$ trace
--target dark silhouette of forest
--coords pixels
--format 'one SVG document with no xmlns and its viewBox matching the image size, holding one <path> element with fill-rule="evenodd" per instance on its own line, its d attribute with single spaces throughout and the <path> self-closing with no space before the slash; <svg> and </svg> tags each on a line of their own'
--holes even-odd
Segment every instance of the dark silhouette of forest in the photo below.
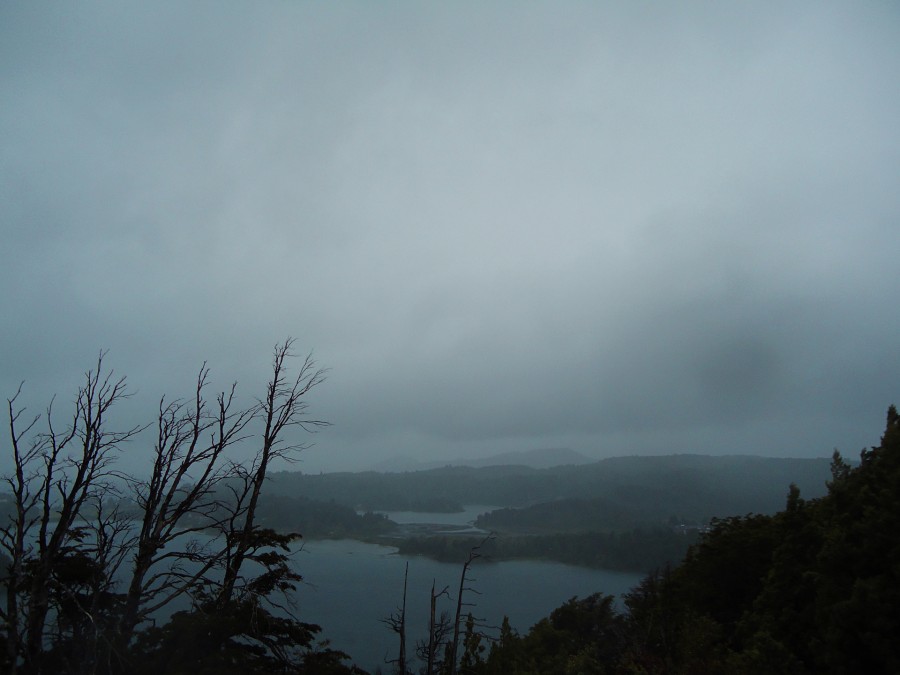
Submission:
<svg viewBox="0 0 900 675">
<path fill-rule="evenodd" d="M 482 546 L 483 559 L 490 561 L 525 559 L 553 561 L 593 568 L 643 573 L 682 560 L 691 544 L 697 540 L 699 529 L 693 529 L 685 532 L 665 526 L 656 526 L 618 532 L 614 531 L 531 535 L 496 535 Z M 431 536 L 396 537 L 391 543 L 404 555 L 424 555 L 443 562 L 463 562 L 478 538 L 462 536 Z"/>
<path fill-rule="evenodd" d="M 806 501 L 795 486 L 789 488 L 784 509 L 773 515 L 749 515 L 716 520 L 679 565 L 650 574 L 624 599 L 624 610 L 618 611 L 611 596 L 599 594 L 566 602 L 522 636 L 505 624 L 498 639 L 487 646 L 483 640 L 471 638 L 460 671 L 476 674 L 673 673 L 801 674 L 806 673 L 900 673 L 900 530 L 900 416 L 891 405 L 880 446 L 862 452 L 860 465 L 852 467 L 835 451 L 827 495 Z"/>
</svg>

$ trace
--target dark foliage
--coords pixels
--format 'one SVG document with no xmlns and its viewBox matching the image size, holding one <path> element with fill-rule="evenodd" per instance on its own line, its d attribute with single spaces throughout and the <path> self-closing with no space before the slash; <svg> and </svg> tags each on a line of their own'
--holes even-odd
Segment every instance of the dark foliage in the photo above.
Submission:
<svg viewBox="0 0 900 675">
<path fill-rule="evenodd" d="M 254 673 L 280 673 L 322 675 L 359 672 L 344 665 L 345 654 L 329 649 L 326 644 L 316 644 L 315 637 L 321 630 L 319 626 L 274 615 L 258 603 L 250 600 L 233 601 L 226 606 L 199 608 L 193 611 L 176 613 L 162 628 L 153 628 L 142 632 L 135 647 L 131 668 L 134 675 L 162 673 L 192 675 L 206 675 Z"/>
<path fill-rule="evenodd" d="M 880 445 L 862 453 L 860 465 L 852 468 L 835 452 L 827 496 L 804 501 L 797 486 L 790 486 L 784 510 L 772 515 L 750 515 L 717 520 L 679 566 L 651 574 L 625 598 L 626 614 L 613 612 L 611 598 L 601 596 L 569 601 L 520 637 L 505 626 L 484 663 L 474 666 L 472 673 L 556 673 L 711 674 L 898 673 L 900 667 L 900 541 L 900 418 L 893 405 L 888 412 L 886 429 Z"/>
</svg>

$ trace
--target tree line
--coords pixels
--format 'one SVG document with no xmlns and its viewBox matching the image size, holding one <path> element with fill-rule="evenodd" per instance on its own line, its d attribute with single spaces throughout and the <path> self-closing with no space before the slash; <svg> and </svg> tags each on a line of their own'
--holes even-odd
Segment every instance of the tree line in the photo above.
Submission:
<svg viewBox="0 0 900 675">
<path fill-rule="evenodd" d="M 774 513 L 782 507 L 785 486 L 794 481 L 809 497 L 822 496 L 829 473 L 829 458 L 779 458 L 748 456 L 664 455 L 607 458 L 592 464 L 535 469 L 524 466 L 453 467 L 398 473 L 371 472 L 310 474 L 283 471 L 272 474 L 268 494 L 301 495 L 314 500 L 333 501 L 361 511 L 461 511 L 464 504 L 514 508 L 505 512 L 495 511 L 487 529 L 515 529 L 538 527 L 559 532 L 571 529 L 627 529 L 650 522 L 665 522 L 672 514 L 691 522 L 706 523 L 713 516 L 751 512 Z"/>
<path fill-rule="evenodd" d="M 530 535 L 497 534 L 483 546 L 483 559 L 492 561 L 521 559 L 546 560 L 593 568 L 644 573 L 680 562 L 699 535 L 698 528 L 684 531 L 657 525 L 641 527 L 622 532 L 613 531 Z M 391 540 L 402 555 L 424 555 L 443 562 L 463 562 L 476 539 L 468 536 L 454 535 L 447 536 L 432 535 Z"/>
</svg>

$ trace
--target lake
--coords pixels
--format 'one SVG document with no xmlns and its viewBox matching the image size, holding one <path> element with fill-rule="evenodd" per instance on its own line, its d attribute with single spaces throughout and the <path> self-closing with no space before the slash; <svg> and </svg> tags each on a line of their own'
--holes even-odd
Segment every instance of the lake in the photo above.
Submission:
<svg viewBox="0 0 900 675">
<path fill-rule="evenodd" d="M 320 624 L 324 629 L 319 636 L 331 640 L 331 646 L 348 653 L 356 664 L 370 672 L 380 667 L 386 672 L 385 658 L 396 658 L 399 638 L 380 621 L 398 609 L 402 601 L 404 570 L 407 560 L 409 564 L 407 607 L 407 639 L 409 660 L 413 662 L 415 641 L 426 637 L 432 582 L 438 590 L 447 585 L 451 597 L 439 599 L 438 611 L 454 612 L 462 565 L 439 562 L 418 556 L 400 556 L 393 547 L 370 544 L 354 540 L 309 540 L 291 554 L 292 564 L 305 579 L 294 595 L 297 602 L 296 613 L 300 621 Z M 584 568 L 551 562 L 523 560 L 477 563 L 471 569 L 467 585 L 481 594 L 469 593 L 463 599 L 476 605 L 470 609 L 474 616 L 498 628 L 505 614 L 514 628 L 523 634 L 535 623 L 573 596 L 585 597 L 597 591 L 620 596 L 638 583 L 643 575 Z M 456 527 L 470 525 L 477 515 L 493 508 L 489 506 L 470 506 L 460 514 L 391 512 L 388 517 L 401 524 L 433 524 Z M 157 613 L 156 618 L 162 620 L 174 611 L 187 608 L 188 598 L 182 598 Z"/>
<path fill-rule="evenodd" d="M 412 655 L 414 642 L 427 636 L 430 595 L 433 581 L 438 590 L 448 585 L 451 597 L 439 600 L 438 611 L 454 612 L 462 565 L 398 555 L 395 548 L 348 540 L 307 541 L 292 557 L 294 564 L 305 580 L 296 593 L 299 619 L 323 625 L 322 636 L 330 640 L 332 647 L 347 652 L 356 664 L 371 672 L 380 666 L 386 673 L 385 658 L 396 658 L 398 638 L 381 620 L 398 609 L 402 601 L 404 568 L 409 561 L 409 576 L 407 600 L 407 652 Z M 471 613 L 490 625 L 499 627 L 505 614 L 513 627 L 522 633 L 572 596 L 584 597 L 597 591 L 620 596 L 642 580 L 640 574 L 591 569 L 544 561 L 503 561 L 473 564 L 467 585 L 480 592 L 465 594 L 464 600 L 475 603 Z M 491 507 L 468 507 L 463 514 L 388 514 L 395 522 L 464 525 Z"/>
</svg>

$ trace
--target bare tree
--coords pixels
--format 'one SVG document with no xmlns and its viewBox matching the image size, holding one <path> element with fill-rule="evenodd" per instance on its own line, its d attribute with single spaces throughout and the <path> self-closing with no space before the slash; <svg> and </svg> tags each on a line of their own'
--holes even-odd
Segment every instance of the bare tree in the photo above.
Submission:
<svg viewBox="0 0 900 675">
<path fill-rule="evenodd" d="M 405 567 L 402 601 L 401 606 L 387 617 L 381 620 L 384 623 L 394 632 L 398 634 L 399 638 L 399 644 L 398 657 L 393 660 L 385 660 L 386 663 L 395 663 L 396 671 L 400 675 L 407 675 L 408 671 L 407 667 L 406 648 L 406 608 L 409 562 L 407 560 Z"/>
<path fill-rule="evenodd" d="M 245 408 L 235 404 L 235 385 L 211 402 L 205 395 L 209 371 L 203 364 L 190 399 L 159 402 L 152 470 L 147 480 L 115 472 L 112 465 L 122 445 L 147 427 L 111 431 L 108 421 L 112 407 L 127 396 L 125 381 L 104 370 L 103 353 L 78 390 L 71 419 L 64 428 L 57 427 L 52 402 L 44 415 L 24 420 L 24 409 L 17 405 L 22 388 L 7 402 L 14 471 L 3 478 L 9 490 L 0 519 L 0 549 L 9 560 L 0 574 L 7 593 L 0 614 L 4 650 L 0 654 L 0 670 L 30 675 L 45 672 L 125 672 L 134 637 L 150 616 L 180 597 L 190 596 L 194 609 L 225 608 L 234 598 L 260 600 L 276 590 L 287 591 L 300 576 L 289 566 L 284 550 L 300 535 L 279 533 L 256 526 L 256 511 L 267 473 L 275 460 L 291 461 L 307 444 L 287 436 L 293 426 L 309 432 L 327 424 L 307 417 L 305 396 L 325 378 L 308 355 L 295 378 L 287 377 L 294 342 L 290 338 L 275 347 L 272 378 L 262 399 Z M 257 635 L 275 659 L 287 659 L 284 634 L 309 640 L 317 627 L 272 618 L 269 623 L 283 634 L 276 641 Z M 250 440 L 253 423 L 260 423 L 258 451 L 245 463 L 230 456 L 229 448 Z M 246 579 L 241 571 L 248 560 L 262 566 L 263 572 Z"/>
<path fill-rule="evenodd" d="M 192 401 L 160 401 L 152 472 L 148 480 L 130 479 L 134 499 L 140 515 L 140 528 L 129 545 L 132 555 L 130 580 L 124 599 L 122 614 L 118 627 L 118 649 L 124 649 L 131 640 L 135 627 L 152 614 L 183 594 L 197 591 L 211 583 L 207 575 L 225 558 L 225 548 L 219 543 L 201 544 L 191 536 L 218 525 L 222 514 L 217 499 L 216 487 L 233 473 L 233 466 L 225 462 L 224 453 L 230 446 L 245 439 L 245 430 L 257 411 L 257 406 L 234 410 L 235 384 L 227 392 L 219 393 L 214 409 L 204 397 L 209 371 L 205 363 L 199 372 Z"/>
<path fill-rule="evenodd" d="M 308 447 L 306 442 L 290 442 L 284 438 L 284 432 L 292 427 L 298 427 L 307 432 L 329 425 L 326 421 L 307 418 L 306 411 L 308 407 L 305 397 L 310 391 L 324 381 L 325 371 L 317 366 L 308 354 L 294 379 L 287 379 L 287 359 L 293 356 L 294 339 L 289 339 L 276 346 L 273 361 L 273 376 L 268 384 L 266 396 L 259 404 L 259 412 L 264 422 L 260 447 L 249 467 L 235 467 L 242 479 L 242 486 L 234 492 L 234 507 L 231 517 L 227 519 L 225 532 L 228 548 L 226 552 L 224 578 L 218 597 L 219 604 L 226 604 L 233 598 L 243 564 L 249 555 L 260 547 L 255 517 L 259 499 L 270 465 L 277 460 L 293 461 L 297 452 Z"/>
<path fill-rule="evenodd" d="M 450 621 L 449 614 L 444 610 L 438 618 L 436 613 L 437 601 L 440 597 L 449 597 L 447 585 L 440 591 L 436 593 L 436 587 L 433 581 L 430 597 L 430 606 L 428 636 L 428 641 L 418 641 L 416 652 L 418 657 L 426 663 L 425 675 L 433 675 L 442 669 L 443 663 L 439 657 L 441 650 L 447 646 L 447 637 L 450 633 Z"/>
<path fill-rule="evenodd" d="M 78 389 L 71 419 L 62 430 L 55 426 L 52 401 L 46 410 L 44 429 L 25 440 L 37 427 L 40 417 L 35 417 L 22 428 L 18 422 L 24 410 L 15 406 L 22 387 L 8 402 L 10 435 L 14 464 L 13 473 L 5 479 L 12 492 L 13 514 L 0 529 L 0 545 L 11 558 L 7 576 L 7 600 L 4 615 L 7 666 L 13 674 L 21 667 L 27 672 L 39 673 L 47 635 L 47 623 L 52 607 L 55 574 L 68 559 L 96 551 L 96 543 L 86 544 L 83 518 L 89 506 L 117 493 L 112 465 L 121 445 L 140 432 L 140 426 L 117 432 L 108 428 L 107 419 L 113 406 L 128 396 L 124 378 L 114 379 L 112 371 L 104 372 L 102 352 L 94 369 L 85 373 L 83 385 Z"/>
<path fill-rule="evenodd" d="M 482 557 L 480 550 L 485 543 L 493 538 L 494 534 L 489 534 L 477 545 L 471 548 L 462 569 L 457 599 L 457 604 L 453 629 L 453 636 L 450 644 L 449 675 L 456 675 L 458 654 L 460 627 L 462 619 L 463 607 L 473 607 L 474 603 L 464 602 L 464 592 L 480 594 L 477 590 L 466 584 L 472 582 L 468 577 L 471 564 Z"/>
</svg>

